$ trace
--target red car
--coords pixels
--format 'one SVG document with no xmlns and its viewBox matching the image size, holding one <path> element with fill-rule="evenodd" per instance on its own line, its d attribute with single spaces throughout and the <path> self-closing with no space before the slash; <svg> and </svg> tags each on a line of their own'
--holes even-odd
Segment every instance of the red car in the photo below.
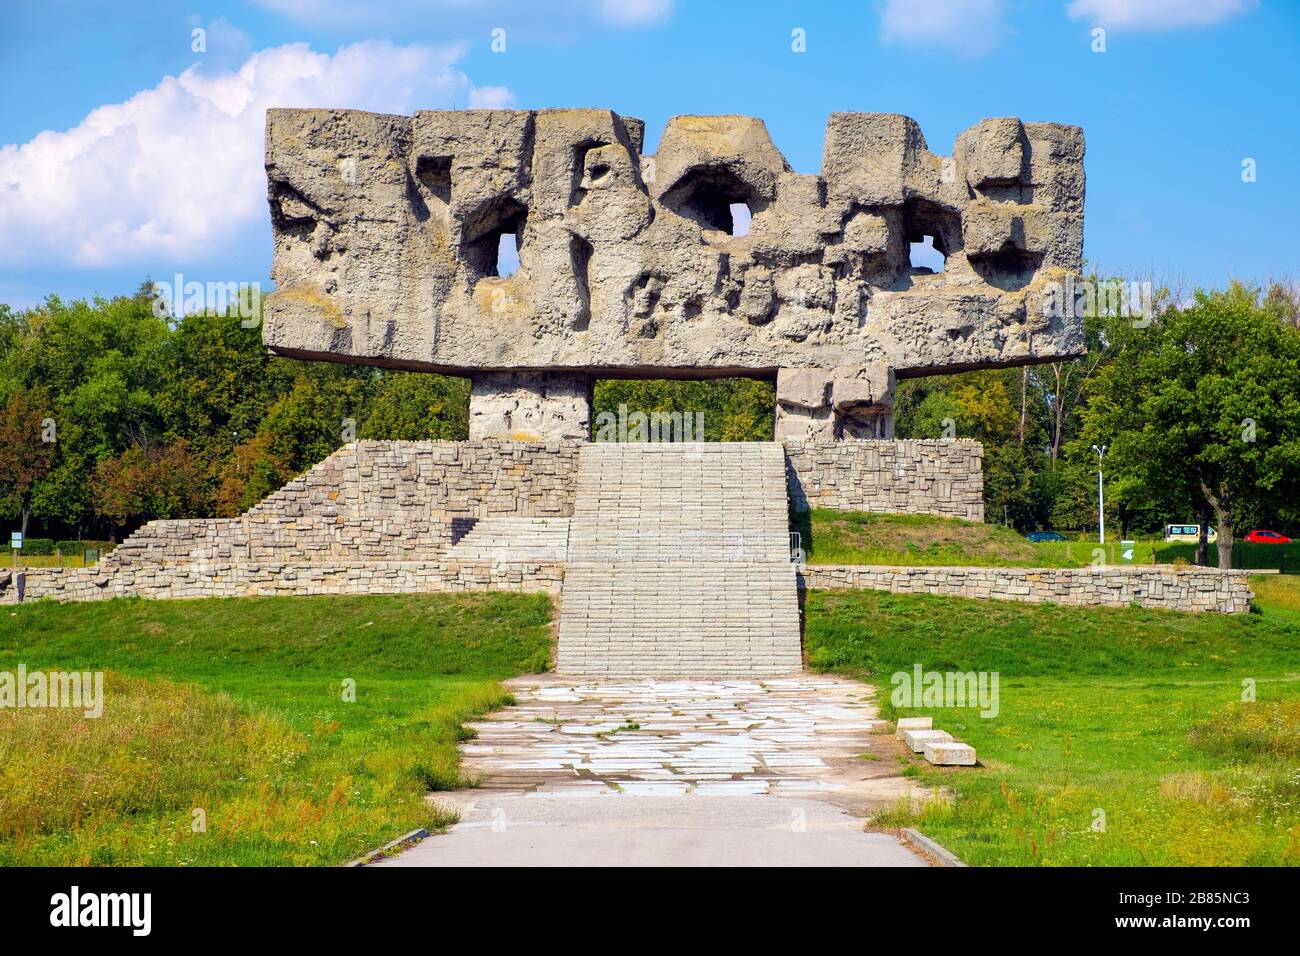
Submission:
<svg viewBox="0 0 1300 956">
<path fill-rule="evenodd" d="M 1280 544 L 1291 543 L 1292 539 L 1275 531 L 1256 529 L 1249 532 L 1244 538 L 1246 542 L 1265 544 Z"/>
</svg>

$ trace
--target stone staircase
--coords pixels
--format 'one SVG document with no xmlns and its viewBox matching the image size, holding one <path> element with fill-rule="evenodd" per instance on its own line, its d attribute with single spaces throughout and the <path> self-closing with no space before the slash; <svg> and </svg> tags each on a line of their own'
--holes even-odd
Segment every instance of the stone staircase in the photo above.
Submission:
<svg viewBox="0 0 1300 956">
<path fill-rule="evenodd" d="M 795 568 L 789 558 L 784 450 L 778 443 L 614 443 L 588 445 L 581 450 L 560 615 L 558 665 L 560 673 L 611 676 L 757 676 L 793 673 L 802 667 Z"/>
<path fill-rule="evenodd" d="M 446 556 L 450 560 L 469 560 L 562 562 L 566 559 L 569 531 L 569 518 L 539 518 L 506 516 L 484 518 L 477 521 L 470 530 L 451 547 Z"/>
</svg>

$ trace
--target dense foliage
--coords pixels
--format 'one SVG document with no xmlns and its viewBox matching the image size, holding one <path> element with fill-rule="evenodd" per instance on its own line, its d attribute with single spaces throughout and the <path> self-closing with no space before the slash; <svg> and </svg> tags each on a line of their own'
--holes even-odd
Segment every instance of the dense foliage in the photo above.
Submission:
<svg viewBox="0 0 1300 956">
<path fill-rule="evenodd" d="M 897 435 L 901 438 L 948 436 L 979 439 L 984 445 L 986 516 L 1019 528 L 1089 529 L 1097 525 L 1097 445 L 1105 446 L 1106 526 L 1124 536 L 1157 530 L 1165 523 L 1194 522 L 1215 527 L 1220 535 L 1219 562 L 1230 565 L 1232 536 L 1256 526 L 1295 530 L 1300 518 L 1300 325 L 1296 292 L 1278 286 L 1265 295 L 1237 284 L 1224 292 L 1198 293 L 1180 305 L 1159 308 L 1147 323 L 1115 315 L 1086 318 L 1087 355 L 1072 361 L 901 382 L 897 396 Z"/>
</svg>

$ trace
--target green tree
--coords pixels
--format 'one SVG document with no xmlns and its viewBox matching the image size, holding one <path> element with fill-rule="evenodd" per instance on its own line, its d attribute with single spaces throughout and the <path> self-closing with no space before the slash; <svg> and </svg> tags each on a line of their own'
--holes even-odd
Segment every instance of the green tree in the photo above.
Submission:
<svg viewBox="0 0 1300 956">
<path fill-rule="evenodd" d="M 100 462 L 95 470 L 94 499 L 99 512 L 112 520 L 114 529 L 127 523 L 163 518 L 177 518 L 192 515 L 202 498 L 202 477 L 187 442 L 181 441 L 155 449 L 136 444 L 118 455 Z"/>
<path fill-rule="evenodd" d="M 54 434 L 50 434 L 48 397 L 41 393 L 30 393 L 21 388 L 14 390 L 0 410 L 0 512 L 10 518 L 19 517 L 21 531 L 26 534 L 31 513 L 33 488 L 50 470 L 54 456 Z"/>
<path fill-rule="evenodd" d="M 262 343 L 260 328 L 244 326 L 237 316 L 201 314 L 187 316 L 174 327 L 168 341 L 159 384 L 158 404 L 170 439 L 185 438 L 212 476 L 218 474 L 238 443 L 252 438 L 273 405 L 291 390 L 299 363 L 271 357 Z"/>
<path fill-rule="evenodd" d="M 1122 356 L 1099 372 L 1092 400 L 1083 411 L 1080 444 L 1109 444 L 1108 469 L 1129 486 L 1157 496 L 1162 488 L 1189 495 L 1198 511 L 1209 510 L 1215 524 L 1220 568 L 1231 567 L 1234 540 L 1250 515 L 1259 512 L 1270 495 L 1292 501 L 1300 491 L 1300 332 L 1262 304 L 1259 291 L 1235 283 L 1225 292 L 1197 293 L 1188 307 L 1165 310 L 1146 329 L 1118 321 L 1110 332 L 1121 345 Z"/>
<path fill-rule="evenodd" d="M 603 380 L 597 382 L 594 391 L 593 420 L 602 415 L 618 416 L 621 405 L 628 414 L 661 412 L 697 416 L 703 421 L 703 441 L 771 441 L 774 429 L 775 391 L 771 382 L 740 378 L 699 381 L 658 380 Z M 691 417 L 692 425 L 700 419 Z"/>
<path fill-rule="evenodd" d="M 269 454 L 288 465 L 292 474 L 298 474 L 322 460 L 358 434 L 358 424 L 366 415 L 372 369 L 361 367 L 298 362 L 292 387 L 272 405 L 259 425 L 257 434 L 269 436 Z"/>
<path fill-rule="evenodd" d="M 368 404 L 368 411 L 357 437 L 369 439 L 404 440 L 436 439 L 441 440 L 465 440 L 468 436 L 469 379 L 413 372 L 381 372 Z"/>
</svg>

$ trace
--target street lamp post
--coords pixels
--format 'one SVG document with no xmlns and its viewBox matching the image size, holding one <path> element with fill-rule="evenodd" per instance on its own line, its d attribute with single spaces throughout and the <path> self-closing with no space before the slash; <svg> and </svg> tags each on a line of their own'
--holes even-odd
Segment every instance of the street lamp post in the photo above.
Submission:
<svg viewBox="0 0 1300 956">
<path fill-rule="evenodd" d="M 1099 512 L 1099 544 L 1105 544 L 1104 529 L 1104 497 L 1103 482 L 1102 459 L 1107 449 L 1105 445 L 1099 446 L 1094 444 L 1091 449 L 1098 454 L 1098 490 Z"/>
</svg>

